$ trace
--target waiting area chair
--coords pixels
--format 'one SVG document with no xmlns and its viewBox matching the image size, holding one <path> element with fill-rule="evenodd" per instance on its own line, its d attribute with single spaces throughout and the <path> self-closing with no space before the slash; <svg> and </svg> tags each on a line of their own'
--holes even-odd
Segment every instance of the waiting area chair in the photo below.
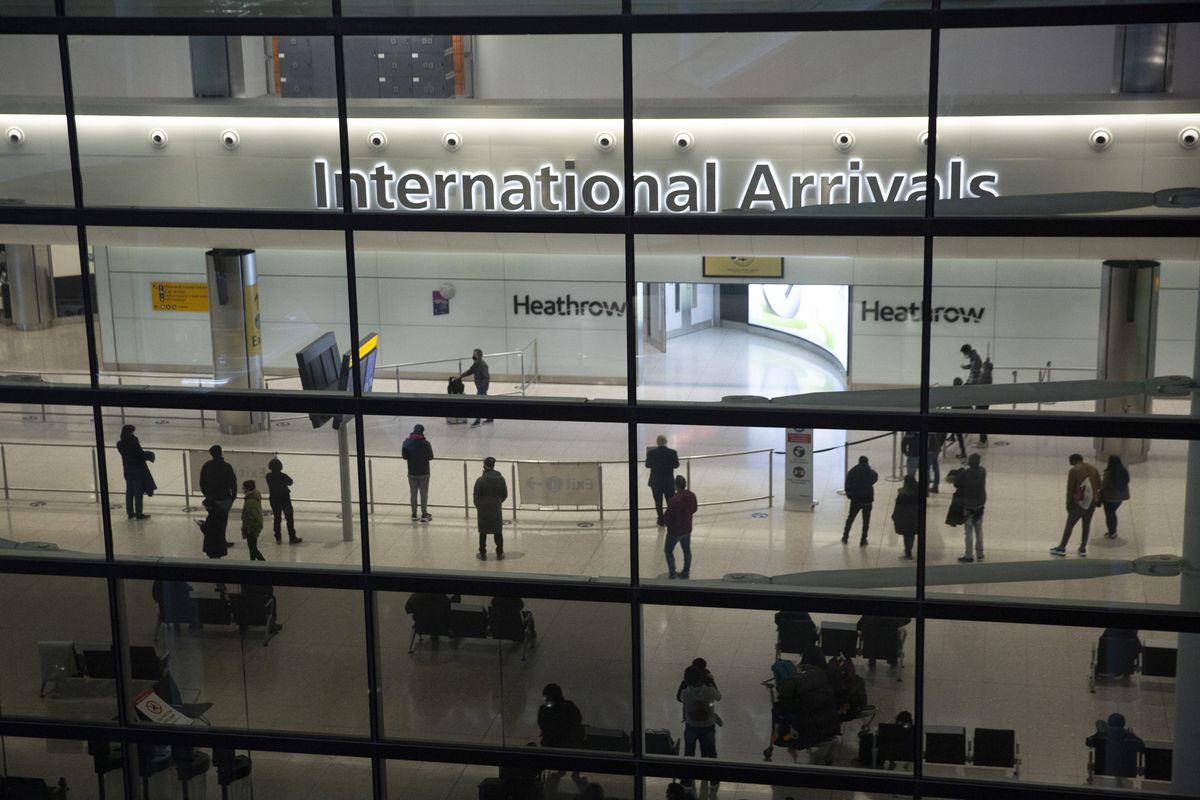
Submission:
<svg viewBox="0 0 1200 800">
<path fill-rule="evenodd" d="M 0 776 L 0 800 L 45 800 L 49 798 L 65 798 L 69 790 L 65 779 L 60 777 L 55 785 L 48 784 L 41 778 L 10 776 Z"/>
<path fill-rule="evenodd" d="M 1101 737 L 1094 741 L 1089 750 L 1087 783 L 1092 784 L 1096 775 L 1115 779 L 1119 786 L 1123 780 L 1138 778 L 1142 771 L 1142 754 L 1144 750 L 1144 742 L 1136 737 L 1130 737 L 1114 742 Z"/>
<path fill-rule="evenodd" d="M 1131 676 L 1139 670 L 1142 647 L 1137 630 L 1109 628 L 1105 630 L 1097 643 L 1093 645 L 1088 681 L 1089 691 L 1095 692 L 1096 683 L 1112 680 L 1118 680 L 1128 683 Z"/>
<path fill-rule="evenodd" d="M 221 788 L 221 794 L 222 800 L 229 800 L 231 786 L 240 781 L 250 778 L 252 771 L 252 758 L 248 755 L 239 755 L 231 748 L 213 748 L 212 755 L 212 762 L 217 771 L 218 781 Z"/>
<path fill-rule="evenodd" d="M 784 653 L 803 654 L 811 646 L 818 642 L 819 636 L 817 628 L 811 617 L 807 612 L 792 611 L 780 611 L 775 614 L 774 619 L 777 635 L 775 650 L 775 659 L 779 660 Z"/>
</svg>

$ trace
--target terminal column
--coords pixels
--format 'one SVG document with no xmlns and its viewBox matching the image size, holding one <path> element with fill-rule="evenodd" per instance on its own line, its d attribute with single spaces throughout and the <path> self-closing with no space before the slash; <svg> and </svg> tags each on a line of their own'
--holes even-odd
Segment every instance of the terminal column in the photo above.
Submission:
<svg viewBox="0 0 1200 800">
<path fill-rule="evenodd" d="M 1111 381 L 1143 381 L 1152 377 L 1154 368 L 1160 262 L 1148 260 L 1108 260 L 1103 262 L 1100 305 L 1099 347 L 1096 379 Z M 1103 462 L 1110 455 L 1118 455 L 1126 465 L 1147 460 L 1150 440 L 1097 437 L 1095 441 L 1095 456 Z M 1143 394 L 1096 401 L 1096 413 L 1101 414 L 1150 414 L 1151 397 Z"/>
<path fill-rule="evenodd" d="M 240 249 L 214 249 L 206 253 L 214 379 L 220 388 L 265 389 L 262 358 L 262 337 L 259 298 L 254 250 Z M 264 412 L 228 411 L 216 411 L 217 421 L 223 434 L 243 434 L 261 430 L 266 425 Z"/>
<path fill-rule="evenodd" d="M 6 260 L 8 295 L 11 323 L 20 330 L 27 331 L 51 327 L 56 315 L 52 268 L 50 257 L 50 248 L 46 245 L 6 244 L 4 248 Z"/>
</svg>

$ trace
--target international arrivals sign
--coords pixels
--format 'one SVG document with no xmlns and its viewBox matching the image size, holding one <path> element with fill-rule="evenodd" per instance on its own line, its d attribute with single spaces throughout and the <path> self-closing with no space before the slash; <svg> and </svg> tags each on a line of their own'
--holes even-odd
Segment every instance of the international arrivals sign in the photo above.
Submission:
<svg viewBox="0 0 1200 800">
<path fill-rule="evenodd" d="M 704 161 L 699 172 L 682 171 L 665 175 L 647 172 L 634 174 L 633 189 L 635 213 L 714 213 L 731 210 L 777 212 L 816 205 L 890 203 L 924 200 L 931 190 L 938 199 L 999 197 L 997 173 L 969 170 L 964 159 L 950 159 L 944 175 L 875 170 L 863 159 L 853 158 L 838 172 L 791 171 L 769 161 L 755 161 L 733 173 L 714 160 Z M 559 167 L 547 162 L 534 171 L 446 170 L 398 169 L 383 161 L 368 171 L 351 170 L 349 179 L 355 209 L 406 213 L 449 211 L 567 213 L 620 213 L 624 197 L 620 177 L 608 171 L 578 172 L 575 160 L 564 160 Z M 342 208 L 342 175 L 325 160 L 313 161 L 314 204 L 317 209 Z"/>
</svg>

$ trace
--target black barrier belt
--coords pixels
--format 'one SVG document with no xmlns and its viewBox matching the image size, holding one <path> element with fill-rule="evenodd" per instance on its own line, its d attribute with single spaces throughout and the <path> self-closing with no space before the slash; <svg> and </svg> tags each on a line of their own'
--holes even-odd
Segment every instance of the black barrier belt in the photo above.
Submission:
<svg viewBox="0 0 1200 800">
<path fill-rule="evenodd" d="M 814 455 L 820 453 L 829 452 L 841 448 L 864 443 L 894 435 L 896 431 L 891 431 L 876 436 L 870 437 L 852 442 L 848 442 L 842 445 L 811 451 Z M 786 454 L 786 451 L 774 451 L 774 454 Z"/>
</svg>

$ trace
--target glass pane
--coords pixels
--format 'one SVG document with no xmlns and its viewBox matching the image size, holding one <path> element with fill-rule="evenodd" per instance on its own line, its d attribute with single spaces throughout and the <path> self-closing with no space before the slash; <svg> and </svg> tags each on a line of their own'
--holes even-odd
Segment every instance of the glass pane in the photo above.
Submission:
<svg viewBox="0 0 1200 800">
<path fill-rule="evenodd" d="M 348 16 L 446 16 L 572 14 L 620 14 L 621 5 L 619 0 L 570 0 L 566 2 L 551 2 L 547 0 L 520 0 L 497 5 L 481 0 L 394 0 L 343 0 L 343 15 Z"/>
<path fill-rule="evenodd" d="M 925 628 L 928 654 L 925 696 L 925 773 L 933 777 L 956 776 L 985 780 L 1014 778 L 1012 759 L 1015 744 L 1020 780 L 1040 783 L 1082 785 L 1086 782 L 1096 789 L 1120 789 L 1158 793 L 1169 792 L 1175 720 L 1190 713 L 1176 697 L 1174 671 L 1177 647 L 1176 634 L 1150 630 L 1098 629 L 933 620 Z M 1034 665 L 1047 653 L 1054 653 L 1060 668 L 1040 671 Z M 964 765 L 955 754 L 965 738 L 974 758 Z M 1124 771 L 1131 764 L 1145 771 L 1140 777 Z M 1176 753 L 1175 772 L 1187 770 Z M 1159 674 L 1169 665 L 1171 677 Z M 1043 711 L 1053 707 L 1052 720 Z"/>
<path fill-rule="evenodd" d="M 1182 554 L 1183 532 L 1195 522 L 1185 515 L 1188 441 L 1153 439 L 1013 436 L 994 433 L 983 443 L 968 435 L 968 451 L 985 472 L 983 505 L 970 529 L 951 512 L 955 504 L 969 507 L 966 495 L 979 499 L 978 478 L 968 485 L 947 471 L 941 495 L 930 499 L 926 544 L 928 596 L 961 598 L 965 595 L 1005 596 L 1033 600 L 1174 606 L 1182 602 L 1180 577 L 1168 566 Z M 984 553 L 987 564 L 956 565 L 959 556 L 977 557 Z M 1166 570 L 1148 570 L 1149 564 L 1160 557 L 1166 559 Z"/>
<path fill-rule="evenodd" d="M 629 574 L 628 470 L 625 427 L 613 424 L 523 421 L 504 419 L 367 417 L 366 431 L 370 508 L 377 531 L 371 542 L 373 568 L 450 570 L 532 578 L 550 575 L 626 581 Z M 488 558 L 478 559 L 481 548 Z"/>
<path fill-rule="evenodd" d="M 1145 383 L 1156 376 L 1192 375 L 1196 328 L 1198 239 L 945 238 L 935 241 L 934 283 L 935 320 L 931 345 L 931 407 L 1017 408 L 1033 411 L 1117 414 L 1187 414 L 1190 395 L 1174 386 L 1174 378 Z M 968 386 L 961 401 L 952 384 L 957 378 L 968 384 L 989 382 L 989 364 L 992 387 Z M 978 355 L 977 367 L 965 346 Z"/>
<path fill-rule="evenodd" d="M 816 612 L 773 612 L 709 608 L 645 606 L 643 612 L 645 667 L 644 706 L 648 749 L 656 756 L 682 755 L 681 778 L 686 779 L 687 759 L 696 755 L 732 762 L 761 763 L 765 760 L 784 765 L 870 766 L 859 762 L 859 732 L 865 724 L 884 728 L 884 753 L 899 771 L 911 771 L 913 681 L 904 679 L 906 660 L 915 650 L 915 632 L 910 620 L 900 618 L 835 616 Z M 770 665 L 777 659 L 792 663 L 795 677 L 778 677 Z M 676 754 L 669 747 L 683 730 L 682 745 Z M 887 745 L 908 746 L 908 757 Z M 708 737 L 716 752 L 704 753 Z"/>
<path fill-rule="evenodd" d="M 916 572 L 903 558 L 906 548 L 914 555 L 920 487 L 903 483 L 899 436 L 889 432 L 865 431 L 641 425 L 638 430 L 644 468 L 638 500 L 641 579 L 690 578 L 707 586 L 768 582 L 780 591 L 824 591 L 837 587 L 912 596 Z M 695 496 L 695 518 L 685 513 L 690 499 L 680 492 L 680 479 Z"/>
<path fill-rule="evenodd" d="M 66 0 L 66 14 L 78 16 L 197 16 L 246 17 L 327 16 L 331 14 L 331 0 Z"/>
<path fill-rule="evenodd" d="M 50 16 L 55 14 L 53 0 L 12 0 L 0 6 L 0 16 Z"/>
<path fill-rule="evenodd" d="M 0 404 L 0 479 L 5 513 L 0 519 L 0 557 L 44 556 L 51 554 L 65 558 L 86 558 L 104 555 L 101 501 L 94 423 L 90 409 L 85 407 L 31 404 Z"/>
<path fill-rule="evenodd" d="M 5 613 L 0 621 L 0 713 L 7 717 L 34 717 L 77 720 L 103 725 L 115 719 L 117 698 L 112 665 L 112 646 L 107 589 L 104 580 L 77 577 L 4 574 L 0 576 L 0 587 Z"/>
<path fill-rule="evenodd" d="M 298 565 L 319 564 L 361 569 L 361 558 L 354 420 L 340 420 L 337 433 L 328 418 L 315 430 L 310 416 L 245 410 L 208 412 L 207 421 L 145 416 L 145 409 L 105 410 L 106 455 L 116 554 L 133 558 L 259 560 Z"/>
<path fill-rule="evenodd" d="M 491 598 L 465 595 L 380 593 L 377 598 L 381 643 L 384 728 L 390 738 L 523 747 L 532 741 L 548 747 L 630 753 L 628 737 L 632 725 L 630 695 L 630 615 L 627 605 L 561 601 L 510 596 Z"/>
<path fill-rule="evenodd" d="M 93 228 L 88 233 L 96 266 L 99 297 L 101 383 L 112 385 L 198 387 L 230 386 L 295 390 L 304 387 L 297 373 L 297 355 L 327 334 L 334 336 L 333 349 L 349 347 L 350 334 L 343 234 L 335 232 L 241 231 L 236 230 Z M 167 418 L 183 415 L 196 422 L 197 412 L 150 410 L 147 414 Z M 257 335 L 259 353 L 235 357 Z M 336 379 L 338 365 L 331 367 Z"/>
<path fill-rule="evenodd" d="M 338 149 L 332 39 L 315 37 L 149 37 L 72 36 L 70 41 L 85 202 L 93 206 L 220 207 L 305 210 L 314 208 L 314 153 L 336 160 Z M 240 98 L 232 114 L 228 98 Z"/>
<path fill-rule="evenodd" d="M 140 686 L 136 667 L 131 695 L 140 722 L 155 725 L 210 725 L 221 728 L 283 730 L 341 736 L 365 736 L 368 730 L 362 596 L 358 592 L 251 583 L 215 584 L 163 580 L 124 582 L 127 636 L 134 646 L 149 647 L 151 642 L 168 656 L 165 672 L 150 685 Z M 363 691 L 329 692 L 332 686 L 362 687 Z"/>
<path fill-rule="evenodd" d="M 622 171 L 620 37 L 608 35 L 507 36 L 431 34 L 418 36 L 351 37 L 345 43 L 352 185 L 357 208 L 399 214 L 439 211 L 522 214 L 620 214 L 623 210 Z M 308 164 L 308 175 L 315 175 L 317 209 L 341 206 L 336 148 Z"/>
<path fill-rule="evenodd" d="M 653 236 L 638 236 L 636 244 L 639 396 L 645 399 L 706 402 L 747 395 L 772 397 L 774 402 L 804 407 L 915 408 L 919 406 L 922 264 L 921 240 L 904 238 Z"/>
<path fill-rule="evenodd" d="M 57 739 L 41 739 L 6 736 L 0 738 L 0 771 L 7 789 L 11 780 L 13 797 L 56 797 L 74 795 L 119 800 L 125 797 L 122 763 L 119 746 L 100 740 L 92 741 Z"/>
<path fill-rule="evenodd" d="M 940 50 L 938 161 L 950 165 L 938 173 L 949 184 L 938 197 L 937 214 L 1034 216 L 1112 213 L 1127 214 L 1194 215 L 1200 207 L 1200 197 L 1193 188 L 1200 182 L 1200 161 L 1191 153 L 1200 141 L 1193 106 L 1177 98 L 1192 97 L 1200 86 L 1195 67 L 1200 41 L 1200 25 L 1057 27 L 945 31 Z M 1009 99 L 1020 95 L 1022 113 L 1015 115 Z"/>
<path fill-rule="evenodd" d="M 0 204 L 73 205 L 73 200 L 61 70 L 57 37 L 49 36 L 0 34 L 0 105 L 4 110 L 0 117 L 5 144 L 0 150 Z M 32 8 L 15 10 L 17 14 L 53 13 L 52 9 L 44 11 Z M 8 2 L 0 16 L 13 12 Z"/>
<path fill-rule="evenodd" d="M 77 384 L 89 384 L 87 336 L 84 320 L 84 280 L 81 274 L 80 257 L 75 230 L 69 227 L 0 225 L 0 320 L 0 371 L 6 380 Z"/>
<path fill-rule="evenodd" d="M 625 294 L 623 244 L 618 236 L 501 234 L 357 233 L 356 244 L 360 329 L 380 332 L 380 351 L 374 392 L 444 394 L 447 376 L 462 374 L 471 364 L 472 351 L 481 349 L 492 380 L 487 389 L 488 396 L 624 399 L 626 379 L 625 327 L 628 304 Z M 467 393 L 476 394 L 474 376 L 467 376 Z"/>
<path fill-rule="evenodd" d="M 927 129 L 928 34 L 923 31 L 879 31 L 875 32 L 796 32 L 636 35 L 633 40 L 636 152 L 634 199 L 638 213 L 684 214 L 743 213 L 807 216 L 816 215 L 921 214 L 928 182 L 921 136 Z M 847 61 L 846 53 L 868 53 L 873 58 Z"/>
</svg>

